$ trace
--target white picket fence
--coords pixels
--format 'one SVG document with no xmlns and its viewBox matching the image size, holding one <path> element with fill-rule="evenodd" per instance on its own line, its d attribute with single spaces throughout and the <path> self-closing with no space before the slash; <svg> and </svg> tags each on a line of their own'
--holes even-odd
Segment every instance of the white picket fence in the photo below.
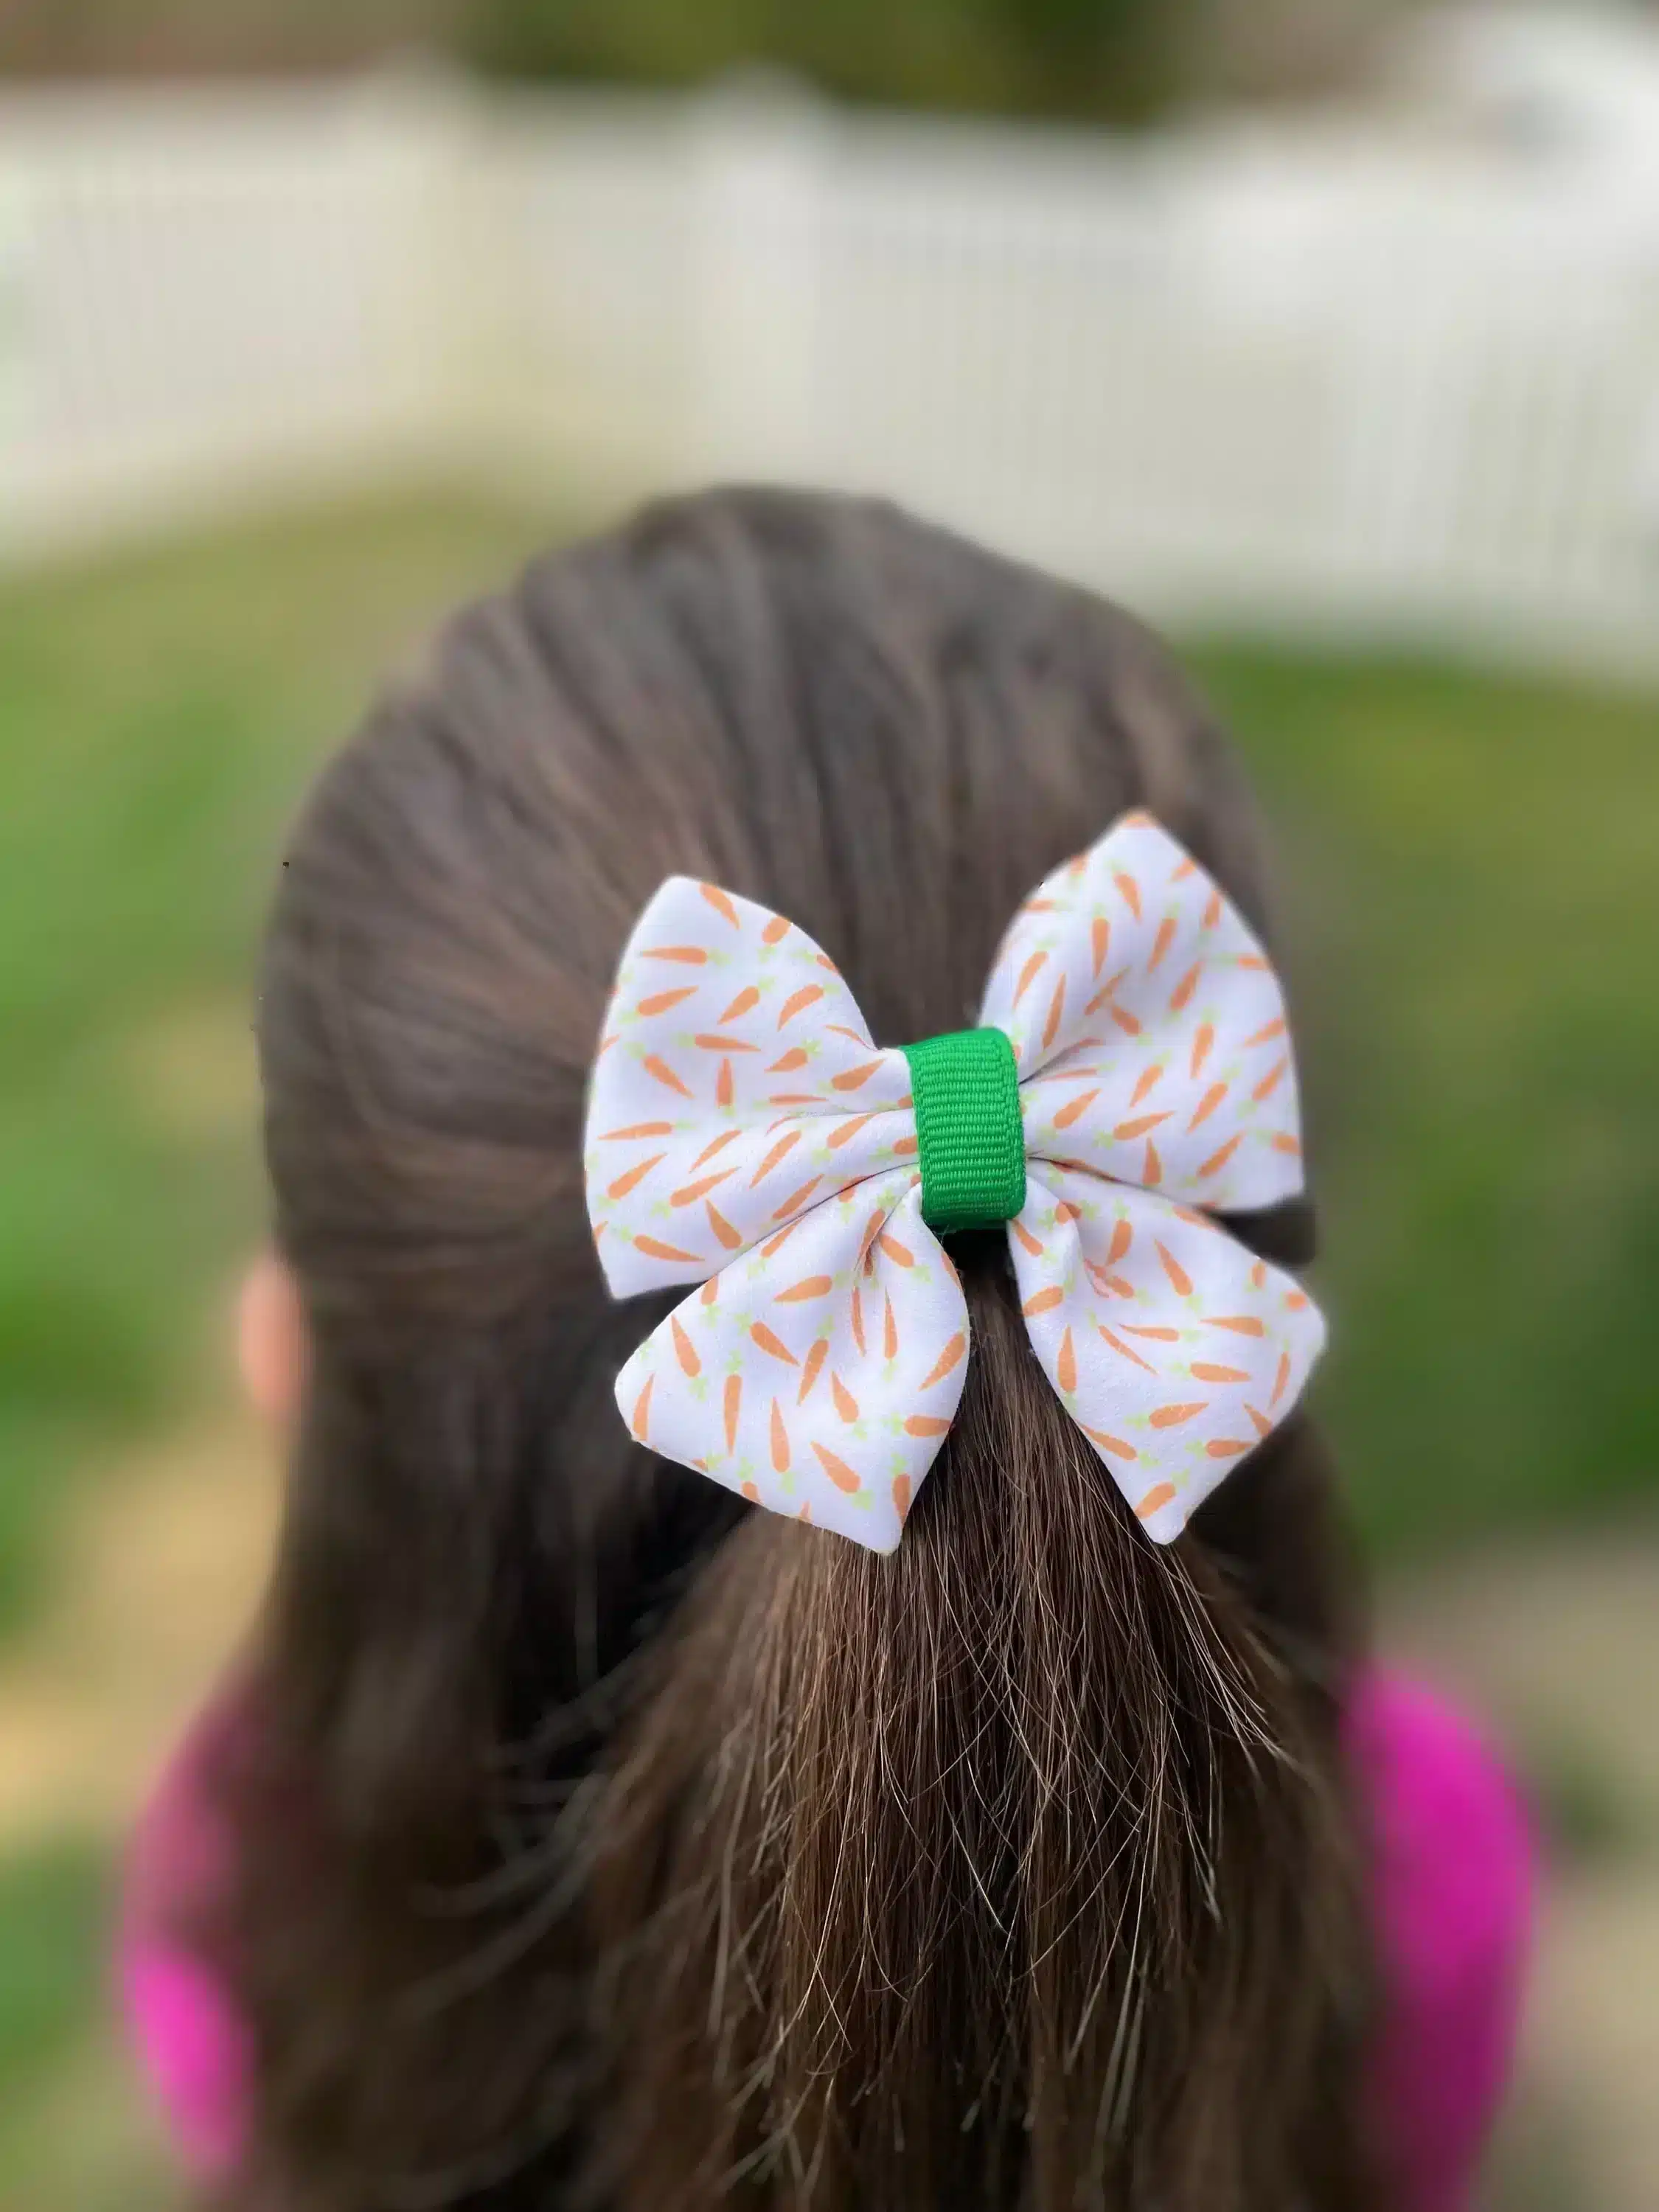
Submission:
<svg viewBox="0 0 1659 2212">
<path fill-rule="evenodd" d="M 567 95 L 488 100 L 443 85 L 13 97 L 0 101 L 0 557 L 25 558 L 231 505 L 409 472 L 490 476 L 522 491 L 580 483 L 609 495 L 738 475 L 875 489 L 1098 585 L 1164 621 L 1413 637 L 1659 671 L 1659 192 L 1652 180 L 1332 137 L 1215 135 L 1127 147 L 1098 138 L 862 118 L 755 97 L 684 103 Z"/>
</svg>

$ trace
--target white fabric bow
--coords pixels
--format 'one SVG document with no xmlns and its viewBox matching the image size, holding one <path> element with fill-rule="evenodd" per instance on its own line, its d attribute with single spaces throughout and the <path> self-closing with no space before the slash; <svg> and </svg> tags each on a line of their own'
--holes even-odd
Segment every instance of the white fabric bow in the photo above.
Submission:
<svg viewBox="0 0 1659 2212">
<path fill-rule="evenodd" d="M 753 902 L 688 878 L 672 878 L 649 902 L 624 951 L 593 1071 L 585 1148 L 587 1197 L 601 1263 L 614 1295 L 701 1283 L 629 1360 L 617 1382 L 617 1401 L 638 1440 L 766 1505 L 889 1552 L 956 1413 L 969 1356 L 968 1311 L 954 1267 L 927 1221 L 911 1064 L 902 1048 L 878 1049 L 835 964 L 802 930 Z M 1325 1340 L 1319 1312 L 1291 1279 L 1243 1248 L 1210 1214 L 1261 1210 L 1303 1190 L 1297 1084 L 1281 989 L 1263 950 L 1215 884 L 1156 822 L 1137 812 L 1048 879 L 1014 918 L 994 965 L 980 1018 L 1012 1040 L 1025 1159 L 1024 1202 L 1008 1221 L 1009 1248 L 1032 1346 L 1052 1384 L 1155 1541 L 1170 1541 L 1218 1481 L 1294 1405 Z"/>
</svg>

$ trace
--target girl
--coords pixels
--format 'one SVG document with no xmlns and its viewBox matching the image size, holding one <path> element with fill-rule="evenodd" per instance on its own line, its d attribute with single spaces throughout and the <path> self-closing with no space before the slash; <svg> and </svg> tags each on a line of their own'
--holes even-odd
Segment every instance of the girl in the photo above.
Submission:
<svg viewBox="0 0 1659 2212">
<path fill-rule="evenodd" d="M 1135 809 L 1183 847 L 1208 919 L 1254 947 L 1267 904 L 1256 822 L 1234 759 L 1147 635 L 1098 602 L 873 505 L 757 492 L 698 497 L 532 566 L 512 591 L 465 611 L 325 775 L 294 837 L 269 931 L 258 1017 L 277 1254 L 244 1310 L 244 1365 L 259 1401 L 293 1422 L 292 1491 L 273 1586 L 251 1650 L 163 1789 L 136 1856 L 126 1976 L 141 2041 L 208 2199 L 239 2212 L 769 2207 L 1133 2212 L 1449 2212 L 1463 2203 L 1507 2060 L 1528 1881 L 1525 1832 L 1506 1785 L 1455 1720 L 1367 1670 L 1362 1615 L 1326 1452 L 1290 1392 L 1265 1441 L 1211 1437 L 1223 1480 L 1185 1528 L 1186 1480 L 1136 1490 L 1136 1445 L 1087 1419 L 1087 1392 L 1130 1393 L 1148 1358 L 1079 1377 L 1060 1292 L 1030 1291 L 1014 1198 L 946 1236 L 928 1295 L 966 1316 L 939 1412 L 860 1419 L 797 1484 L 793 1374 L 749 1462 L 738 1433 L 757 1397 L 747 1339 L 720 1390 L 678 1319 L 686 1285 L 713 1273 L 672 1219 L 769 1266 L 727 1195 L 641 1208 L 660 1151 L 612 1177 L 603 1141 L 691 1120 L 610 1129 L 599 1109 L 618 1066 L 691 1089 L 644 1038 L 712 944 L 653 945 L 639 918 L 676 876 L 711 931 L 801 932 L 808 1002 L 847 987 L 840 1044 L 808 1007 L 778 1060 L 838 1112 L 830 1082 L 903 1080 L 895 1047 L 971 1025 L 1006 930 L 1044 877 Z M 1259 1286 L 1305 1251 L 1306 1205 L 1216 1205 L 1179 1231 Z M 942 1154 L 919 1102 L 884 1153 L 928 1247 Z M 835 1280 L 860 1282 L 915 1259 L 880 1211 Z M 735 968 L 719 1103 L 741 1119 L 745 994 Z M 856 1455 L 881 1431 L 898 1449 L 868 1524 Z M 665 986 L 611 995 L 629 933 Z M 1152 1138 L 1109 1191 L 1169 1180 Z M 860 1541 L 793 1517 L 817 1498 Z M 1056 1190 L 1064 1153 L 1011 1165 Z M 830 1077 L 849 1036 L 876 1056 Z"/>
</svg>

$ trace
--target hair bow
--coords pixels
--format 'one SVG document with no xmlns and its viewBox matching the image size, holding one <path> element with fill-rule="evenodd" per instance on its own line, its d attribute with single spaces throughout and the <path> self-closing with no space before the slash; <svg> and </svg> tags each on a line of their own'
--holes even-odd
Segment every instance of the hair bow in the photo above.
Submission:
<svg viewBox="0 0 1659 2212">
<path fill-rule="evenodd" d="M 1154 1540 L 1170 1541 L 1217 1482 L 1292 1407 L 1324 1341 L 1322 1317 L 1296 1282 L 1243 1247 L 1212 1215 L 1267 1208 L 1303 1190 L 1297 1085 L 1280 985 L 1261 947 L 1216 884 L 1158 824 L 1137 812 L 1048 879 L 1015 916 L 992 969 L 977 1029 L 880 1050 L 831 959 L 793 923 L 713 884 L 677 876 L 652 898 L 625 948 L 592 1074 L 585 1149 L 587 1198 L 602 1266 L 614 1295 L 701 1283 L 627 1362 L 616 1385 L 619 1406 L 638 1440 L 766 1505 L 890 1552 L 958 1406 L 969 1351 L 967 1304 L 940 1235 L 1004 1222 L 1030 1339 L 1049 1381 Z"/>
</svg>

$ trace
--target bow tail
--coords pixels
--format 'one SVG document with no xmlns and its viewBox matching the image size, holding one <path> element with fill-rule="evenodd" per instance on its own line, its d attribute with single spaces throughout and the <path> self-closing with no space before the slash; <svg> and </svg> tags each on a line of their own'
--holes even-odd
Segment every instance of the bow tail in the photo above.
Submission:
<svg viewBox="0 0 1659 2212">
<path fill-rule="evenodd" d="M 1149 1191 L 1043 1160 L 1030 1161 L 1026 1205 L 1008 1230 L 1022 1305 L 1033 1347 L 1055 1389 L 1154 1541 L 1170 1542 L 1234 1464 L 1277 1427 L 1295 1405 L 1325 1340 L 1319 1311 L 1292 1279 L 1254 1255 L 1206 1217 Z"/>
<path fill-rule="evenodd" d="M 872 1177 L 803 1214 L 766 1243 L 737 1258 L 680 1304 L 621 1370 L 617 1400 L 636 1439 L 667 1457 L 694 1468 L 771 1510 L 830 1528 L 878 1552 L 890 1552 L 957 1409 L 965 1376 L 969 1326 L 963 1296 L 950 1260 L 921 1218 L 919 1182 L 908 1169 Z"/>
</svg>

